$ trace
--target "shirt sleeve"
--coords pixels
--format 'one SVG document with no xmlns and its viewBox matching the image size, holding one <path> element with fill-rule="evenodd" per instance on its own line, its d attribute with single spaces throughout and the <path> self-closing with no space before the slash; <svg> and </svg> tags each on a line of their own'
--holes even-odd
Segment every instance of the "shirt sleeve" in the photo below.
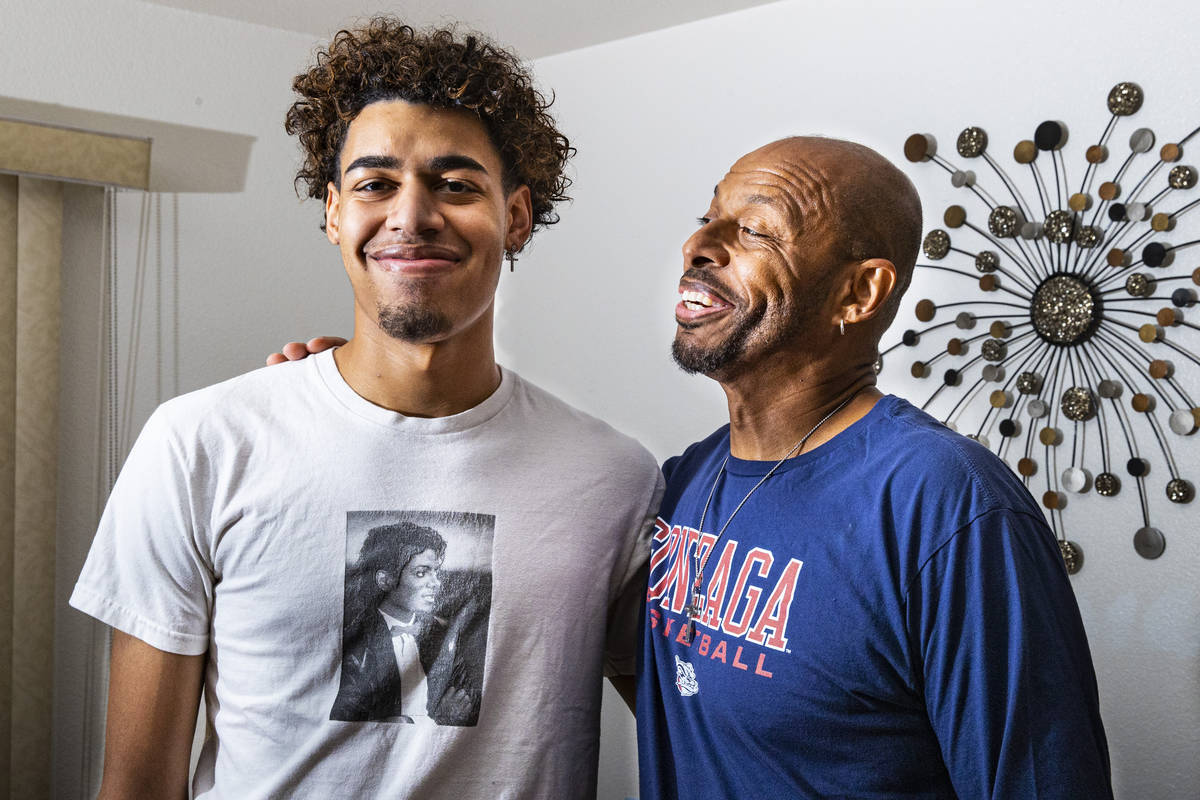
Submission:
<svg viewBox="0 0 1200 800">
<path fill-rule="evenodd" d="M 652 486 L 648 505 L 643 506 L 637 522 L 637 528 L 631 536 L 631 545 L 627 548 L 624 568 L 609 607 L 604 672 L 606 677 L 635 674 L 639 639 L 638 635 L 646 589 L 650 548 L 650 538 L 664 490 L 664 481 L 661 473 L 655 465 L 647 483 Z"/>
<path fill-rule="evenodd" d="M 1026 513 L 1004 510 L 985 513 L 961 530 L 929 559 L 909 590 L 907 620 L 921 675 L 928 714 L 957 795 L 972 798 L 1112 798 L 1109 757 L 1099 710 L 1096 679 L 1081 616 L 1055 541 L 1043 520 Z"/>
<path fill-rule="evenodd" d="M 214 580 L 211 563 L 197 543 L 199 530 L 193 494 L 196 467 L 185 457 L 160 408 L 148 421 L 128 457 L 113 488 L 86 561 L 69 602 L 74 607 L 163 651 L 196 656 L 207 651 Z"/>
</svg>

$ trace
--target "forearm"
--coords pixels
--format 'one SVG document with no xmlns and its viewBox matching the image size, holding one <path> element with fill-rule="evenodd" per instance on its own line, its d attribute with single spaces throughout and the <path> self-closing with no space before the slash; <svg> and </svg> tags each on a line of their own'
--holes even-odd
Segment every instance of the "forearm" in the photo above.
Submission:
<svg viewBox="0 0 1200 800">
<path fill-rule="evenodd" d="M 119 631 L 114 631 L 106 729 L 104 768 L 99 800 L 131 800 L 187 797 L 188 769 L 202 682 L 204 657 L 167 653 Z"/>
</svg>

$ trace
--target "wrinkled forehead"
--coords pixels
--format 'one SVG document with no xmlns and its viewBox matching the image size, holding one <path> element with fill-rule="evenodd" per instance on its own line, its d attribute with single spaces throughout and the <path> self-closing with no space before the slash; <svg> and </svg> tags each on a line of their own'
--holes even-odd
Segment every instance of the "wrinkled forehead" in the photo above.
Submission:
<svg viewBox="0 0 1200 800">
<path fill-rule="evenodd" d="M 818 158 L 806 157 L 793 148 L 767 147 L 744 156 L 733 165 L 715 189 L 715 198 L 722 203 L 728 202 L 769 207 L 784 213 L 797 232 L 811 229 L 833 221 L 836 207 L 832 170 Z"/>
</svg>

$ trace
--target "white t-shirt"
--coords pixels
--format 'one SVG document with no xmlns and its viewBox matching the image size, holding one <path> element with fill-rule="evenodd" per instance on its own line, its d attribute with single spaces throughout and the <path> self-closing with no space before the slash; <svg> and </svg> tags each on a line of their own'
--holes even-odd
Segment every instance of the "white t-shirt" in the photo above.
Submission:
<svg viewBox="0 0 1200 800">
<path fill-rule="evenodd" d="M 148 421 L 120 474 L 70 604 L 164 651 L 208 655 L 204 685 L 209 729 L 192 789 L 204 798 L 354 797 L 423 798 L 593 798 L 595 793 L 602 674 L 632 674 L 649 532 L 663 484 L 653 457 L 632 440 L 506 371 L 495 394 L 463 414 L 431 419 L 404 417 L 363 400 L 344 382 L 329 351 L 301 362 L 266 368 L 167 402 Z M 422 588 L 431 612 L 421 615 L 422 671 L 428 674 L 430 724 L 405 724 L 389 705 L 401 688 L 381 681 L 397 667 L 393 656 L 375 657 L 390 637 L 362 576 L 369 552 L 394 552 L 382 533 L 419 530 L 427 548 L 443 550 L 436 588 Z"/>
</svg>

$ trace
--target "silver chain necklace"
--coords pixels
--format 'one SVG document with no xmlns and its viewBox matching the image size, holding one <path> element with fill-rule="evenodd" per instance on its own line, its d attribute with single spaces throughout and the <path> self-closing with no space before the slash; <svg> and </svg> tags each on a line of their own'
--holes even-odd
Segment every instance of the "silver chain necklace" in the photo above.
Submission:
<svg viewBox="0 0 1200 800">
<path fill-rule="evenodd" d="M 709 558 L 734 518 L 751 496 L 795 453 L 802 448 L 809 439 L 819 428 L 840 411 L 865 387 L 861 387 L 846 398 L 809 430 L 745 495 L 719 530 L 711 546 L 705 553 L 702 561 L 700 557 L 700 545 L 706 516 L 718 485 L 724 475 L 730 455 L 726 456 L 713 482 L 701 516 L 693 559 L 695 578 L 692 586 L 691 601 L 686 610 L 688 621 L 684 637 L 686 643 L 690 644 L 694 638 L 696 621 L 702 614 L 704 607 L 701 591 L 704 572 Z"/>
</svg>

